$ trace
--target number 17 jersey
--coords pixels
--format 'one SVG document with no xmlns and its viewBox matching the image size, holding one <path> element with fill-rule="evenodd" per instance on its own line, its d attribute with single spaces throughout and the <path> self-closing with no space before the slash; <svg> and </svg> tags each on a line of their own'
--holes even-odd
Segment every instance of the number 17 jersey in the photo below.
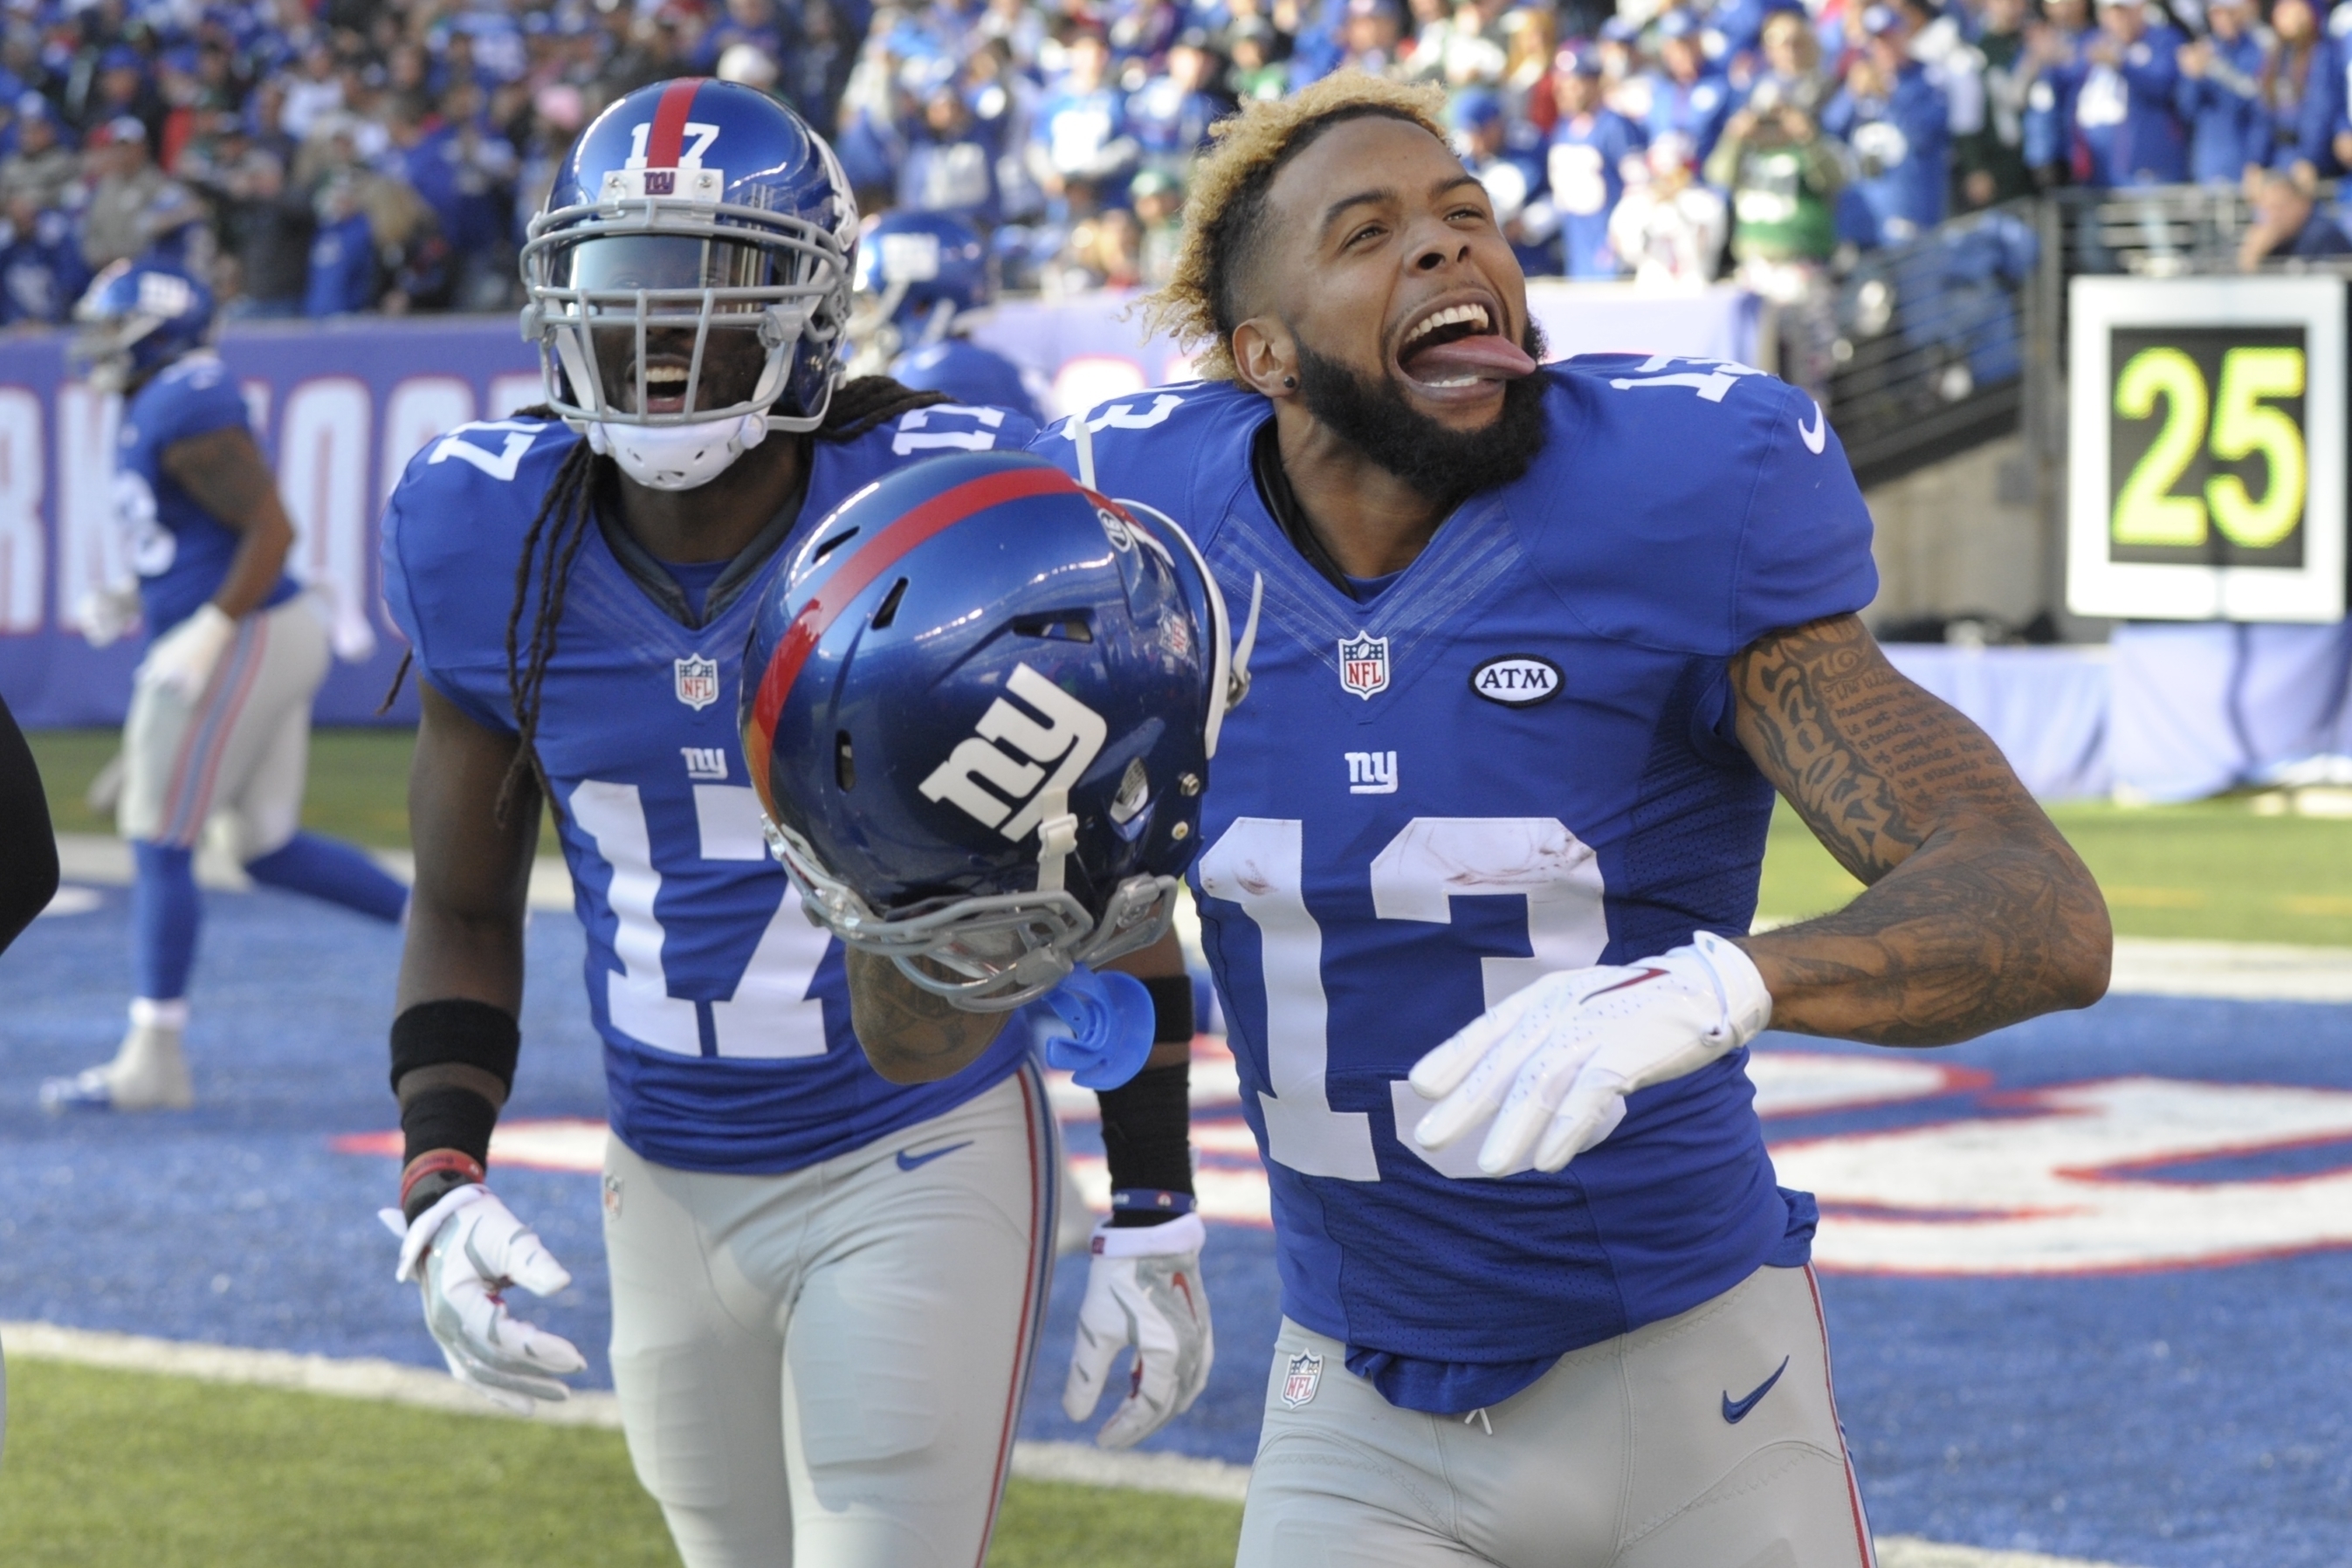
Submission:
<svg viewBox="0 0 2352 1568">
<path fill-rule="evenodd" d="M 1762 1263 L 1803 1261 L 1813 1219 L 1811 1199 L 1777 1189 L 1740 1053 L 1633 1097 L 1620 1130 L 1560 1173 L 1483 1177 L 1475 1163 L 1484 1128 L 1433 1153 L 1409 1136 L 1426 1107 L 1405 1079 L 1415 1060 L 1479 1014 L 1545 973 L 1651 956 L 1704 931 L 1742 934 L 1752 918 L 1772 792 L 1733 739 L 1727 661 L 1762 634 L 1864 606 L 1875 591 L 1868 518 L 1842 451 L 1809 397 L 1744 366 L 1590 355 L 1543 371 L 1546 443 L 1523 479 L 1465 501 L 1407 570 L 1381 583 L 1341 586 L 1313 568 L 1270 511 L 1252 469 L 1267 402 L 1223 384 L 1175 386 L 1097 411 L 1089 422 L 1101 490 L 1156 506 L 1192 531 L 1233 605 L 1264 581 L 1264 608 L 1249 695 L 1227 721 L 1209 779 L 1193 883 L 1252 1123 L 1267 1163 L 1286 1314 L 1348 1344 L 1349 1365 L 1405 1407 L 1452 1413 L 1500 1403 L 1570 1352 L 1685 1310 L 1728 1289 Z M 1040 450 L 1075 466 L 1066 424 L 1043 437 Z"/>
<path fill-rule="evenodd" d="M 572 547 L 553 652 L 545 668 L 536 746 L 561 814 L 557 827 L 586 939 L 584 969 L 592 1022 L 604 1041 L 612 1130 L 635 1153 L 674 1169 L 772 1174 L 803 1169 L 950 1110 L 1013 1071 L 1026 1048 L 1026 1031 L 1008 1027 L 976 1064 L 937 1084 L 895 1087 L 872 1071 L 853 1033 L 842 947 L 810 923 L 765 843 L 735 727 L 749 629 L 762 596 L 785 570 L 793 540 L 863 486 L 937 450 L 982 450 L 1033 434 L 1029 421 L 994 410 L 938 405 L 914 410 L 862 435 L 809 440 L 806 489 L 797 510 L 709 582 L 698 604 L 624 531 L 592 520 Z M 515 734 L 506 637 L 524 541 L 555 474 L 581 439 L 560 424 L 520 418 L 459 427 L 420 451 L 388 503 L 384 532 L 385 597 L 426 681 L 487 731 Z M 542 548 L 516 635 L 527 648 L 544 588 Z"/>
</svg>

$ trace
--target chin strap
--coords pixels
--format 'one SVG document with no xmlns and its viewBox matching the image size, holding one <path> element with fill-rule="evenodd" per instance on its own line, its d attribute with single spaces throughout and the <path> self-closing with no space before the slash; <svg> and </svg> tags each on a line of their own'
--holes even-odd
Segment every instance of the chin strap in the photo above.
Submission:
<svg viewBox="0 0 2352 1568">
<path fill-rule="evenodd" d="M 1040 842 L 1036 891 L 1051 893 L 1066 890 L 1066 862 L 1076 848 L 1078 820 L 1068 809 L 1066 788 L 1048 791 L 1037 802 L 1042 814 L 1037 829 Z"/>
</svg>

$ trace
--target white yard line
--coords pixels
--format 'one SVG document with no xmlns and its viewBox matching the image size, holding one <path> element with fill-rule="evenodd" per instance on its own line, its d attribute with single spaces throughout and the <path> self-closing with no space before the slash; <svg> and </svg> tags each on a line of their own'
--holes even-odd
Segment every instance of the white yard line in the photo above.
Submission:
<svg viewBox="0 0 2352 1568">
<path fill-rule="evenodd" d="M 513 1419 L 440 1373 L 372 1358 L 343 1359 L 236 1348 L 66 1328 L 35 1321 L 0 1321 L 0 1342 L 11 1359 L 54 1362 L 385 1402 L 497 1419 Z M 1083 1444 L 1024 1442 L 1015 1446 L 1013 1473 L 1025 1479 L 1191 1496 L 1233 1503 L 1244 1500 L 1249 1467 L 1170 1454 L 1106 1452 Z M 1897 1535 L 1878 1540 L 1881 1568 L 2118 1568 L 2116 1564 L 1944 1544 Z M 562 1404 L 542 1406 L 539 1421 L 618 1429 L 618 1400 L 609 1393 L 586 1391 Z"/>
<path fill-rule="evenodd" d="M 104 835 L 60 834 L 58 838 L 62 879 L 67 886 L 51 912 L 59 914 L 79 913 L 89 907 L 70 897 L 74 884 L 127 885 L 132 879 L 132 861 L 127 844 Z M 550 856 L 535 858 L 528 895 L 532 910 L 570 911 L 573 907 L 572 886 L 567 868 L 561 858 Z M 253 884 L 232 860 L 207 847 L 199 850 L 195 864 L 198 885 L 220 890 L 248 891 Z M 405 885 L 414 881 L 414 856 L 405 850 L 370 850 L 371 858 Z"/>
</svg>

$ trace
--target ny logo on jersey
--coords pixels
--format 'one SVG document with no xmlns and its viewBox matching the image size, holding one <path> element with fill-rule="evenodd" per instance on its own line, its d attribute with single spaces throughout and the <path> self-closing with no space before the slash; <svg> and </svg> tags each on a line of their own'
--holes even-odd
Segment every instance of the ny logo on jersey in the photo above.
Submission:
<svg viewBox="0 0 2352 1568">
<path fill-rule="evenodd" d="M 1003 697 L 995 700 L 977 722 L 975 737 L 965 739 L 918 787 L 926 799 L 950 802 L 970 816 L 1016 842 L 1037 826 L 1050 799 L 1062 799 L 1099 752 L 1108 731 L 1103 717 L 1023 663 L 1017 666 L 1007 683 L 1007 691 L 1045 720 L 1042 725 Z"/>
<path fill-rule="evenodd" d="M 1296 1409 L 1312 1401 L 1318 1389 L 1324 1358 L 1310 1352 L 1302 1352 L 1289 1358 L 1282 1396 L 1285 1406 Z"/>
<path fill-rule="evenodd" d="M 697 711 L 714 703 L 719 696 L 719 672 L 718 663 L 713 659 L 699 656 L 674 660 L 677 700 Z"/>
<path fill-rule="evenodd" d="M 1371 637 L 1360 631 L 1354 639 L 1342 639 L 1339 645 L 1341 683 L 1345 691 L 1367 700 L 1390 686 L 1389 638 Z"/>
<path fill-rule="evenodd" d="M 727 756 L 724 748 L 687 746 L 680 748 L 688 775 L 691 780 L 722 782 L 728 778 Z"/>
<path fill-rule="evenodd" d="M 1353 795 L 1389 795 L 1396 793 L 1398 786 L 1397 752 L 1393 750 L 1385 752 L 1351 752 L 1344 753 L 1349 775 L 1349 793 Z"/>
</svg>

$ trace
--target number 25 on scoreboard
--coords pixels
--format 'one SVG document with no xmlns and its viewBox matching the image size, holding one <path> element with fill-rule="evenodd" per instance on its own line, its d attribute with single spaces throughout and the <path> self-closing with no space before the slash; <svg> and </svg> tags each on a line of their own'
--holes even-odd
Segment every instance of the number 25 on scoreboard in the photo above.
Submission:
<svg viewBox="0 0 2352 1568">
<path fill-rule="evenodd" d="M 2300 566 L 2309 476 L 2305 424 L 2307 359 L 2303 328 L 2116 329 L 2110 419 L 2110 558 L 2119 561 L 2204 561 L 2230 564 Z"/>
</svg>

